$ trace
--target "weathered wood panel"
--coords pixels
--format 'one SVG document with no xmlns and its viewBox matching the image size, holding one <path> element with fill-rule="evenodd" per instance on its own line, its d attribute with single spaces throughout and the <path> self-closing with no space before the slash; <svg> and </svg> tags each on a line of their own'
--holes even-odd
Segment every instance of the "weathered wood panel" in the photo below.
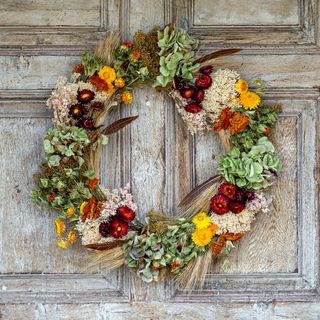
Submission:
<svg viewBox="0 0 320 320">
<path fill-rule="evenodd" d="M 219 25 L 217 26 L 252 25 L 258 26 L 269 25 L 273 26 L 276 25 L 298 25 L 300 21 L 299 14 L 299 0 L 282 0 L 284 1 L 270 0 L 265 1 L 261 0 L 255 1 L 254 5 L 248 6 L 247 0 L 242 0 L 238 1 L 230 0 L 226 1 L 222 0 L 216 0 L 210 5 L 204 5 L 204 2 L 199 0 L 193 0 L 193 14 L 192 18 L 195 25 L 204 26 L 208 26 Z M 240 9 L 246 7 L 246 11 L 240 11 Z"/>
<path fill-rule="evenodd" d="M 318 124 L 319 70 L 319 0 L 283 1 L 266 0 L 255 4 L 246 0 L 204 2 L 196 0 L 131 0 L 57 1 L 53 3 L 37 0 L 26 4 L 16 0 L 0 4 L 0 133 L 0 163 L 4 178 L 0 184 L 1 197 L 0 216 L 0 303 L 0 319 L 139 319 L 207 319 L 209 315 L 219 319 L 317 319 L 319 314 L 318 275 L 318 211 L 317 176 L 319 171 L 317 160 L 318 146 L 316 138 Z M 274 204 L 269 216 L 259 216 L 252 230 L 230 257 L 231 268 L 224 271 L 218 261 L 207 278 L 204 292 L 187 292 L 170 283 L 146 285 L 125 270 L 105 276 L 98 270 L 87 270 L 88 256 L 79 246 L 67 252 L 54 247 L 53 213 L 36 209 L 28 197 L 33 186 L 32 177 L 42 159 L 41 138 L 49 124 L 48 113 L 43 112 L 44 102 L 59 75 L 67 75 L 72 65 L 79 62 L 78 54 L 84 49 L 92 47 L 96 40 L 102 37 L 107 27 L 121 30 L 126 41 L 137 29 L 147 30 L 156 25 L 163 25 L 171 21 L 186 28 L 201 41 L 201 53 L 227 46 L 244 48 L 241 54 L 218 60 L 215 68 L 231 67 L 250 80 L 261 77 L 266 83 L 269 102 L 283 103 L 284 111 L 274 137 L 284 163 L 284 170 L 280 180 L 273 190 Z M 114 188 L 131 181 L 139 207 L 139 215 L 142 219 L 148 210 L 153 208 L 174 214 L 176 205 L 191 188 L 215 173 L 217 164 L 213 158 L 223 151 L 215 134 L 191 138 L 169 99 L 150 89 L 137 89 L 133 107 L 124 106 L 107 121 L 131 114 L 139 114 L 140 118 L 128 128 L 110 138 L 110 144 L 104 148 L 102 171 L 102 184 Z M 143 302 L 138 304 L 127 304 L 130 300 Z"/>
</svg>

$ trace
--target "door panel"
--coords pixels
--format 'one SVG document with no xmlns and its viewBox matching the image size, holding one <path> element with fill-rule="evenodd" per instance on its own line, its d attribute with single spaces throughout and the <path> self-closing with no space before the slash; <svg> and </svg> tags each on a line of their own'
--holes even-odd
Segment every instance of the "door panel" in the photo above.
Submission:
<svg viewBox="0 0 320 320">
<path fill-rule="evenodd" d="M 319 313 L 318 276 L 319 267 L 318 254 L 319 231 L 318 226 L 318 151 L 320 50 L 319 45 L 319 0 L 251 1 L 148 0 L 42 1 L 13 1 L 0 3 L 0 162 L 1 166 L 0 249 L 0 319 L 135 319 L 143 315 L 147 319 L 173 319 L 208 318 L 208 311 L 218 319 L 282 319 L 294 316 L 298 319 L 316 319 Z M 162 26 L 169 22 L 185 28 L 200 41 L 200 54 L 227 47 L 238 47 L 244 50 L 239 54 L 218 59 L 215 68 L 232 67 L 249 80 L 261 78 L 266 82 L 266 103 L 282 105 L 283 111 L 273 137 L 284 166 L 281 177 L 271 192 L 273 199 L 271 214 L 258 216 L 250 233 L 242 239 L 229 258 L 232 267 L 224 269 L 222 260 L 215 263 L 206 279 L 204 291 L 187 292 L 172 282 L 146 285 L 125 269 L 106 275 L 102 271 L 89 269 L 90 255 L 79 246 L 67 251 L 56 249 L 53 226 L 54 212 L 37 208 L 28 197 L 34 186 L 32 178 L 43 158 L 41 139 L 47 128 L 51 126 L 50 113 L 45 110 L 45 102 L 59 75 L 67 75 L 72 66 L 79 62 L 79 54 L 96 43 L 108 29 L 120 29 L 126 41 L 139 29 L 148 30 L 155 25 Z M 223 152 L 218 138 L 213 132 L 203 136 L 189 136 L 170 99 L 150 88 L 136 89 L 133 107 L 124 106 L 110 118 L 110 122 L 120 117 L 139 114 L 139 119 L 121 132 L 111 137 L 110 142 L 103 150 L 102 183 L 112 189 L 130 181 L 139 209 L 138 215 L 142 219 L 151 208 L 174 215 L 179 202 L 187 192 L 217 172 L 217 156 Z"/>
</svg>

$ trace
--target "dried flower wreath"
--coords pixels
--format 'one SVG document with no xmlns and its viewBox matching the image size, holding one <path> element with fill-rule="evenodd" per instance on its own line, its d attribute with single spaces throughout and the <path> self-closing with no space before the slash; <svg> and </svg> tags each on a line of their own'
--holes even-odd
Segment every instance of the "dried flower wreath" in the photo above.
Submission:
<svg viewBox="0 0 320 320">
<path fill-rule="evenodd" d="M 36 175 L 38 187 L 33 193 L 33 199 L 39 204 L 43 203 L 55 210 L 58 215 L 55 224 L 58 247 L 68 248 L 80 238 L 83 246 L 92 250 L 96 255 L 92 262 L 102 263 L 106 269 L 113 269 L 125 264 L 131 268 L 146 282 L 156 281 L 166 271 L 174 275 L 184 286 L 192 288 L 202 284 L 207 271 L 215 255 L 228 255 L 236 242 L 249 230 L 257 212 L 268 213 L 269 201 L 263 191 L 274 183 L 281 168 L 280 161 L 268 136 L 277 119 L 280 108 L 262 104 L 263 87 L 260 80 L 249 84 L 234 70 L 214 70 L 214 59 L 220 56 L 236 53 L 240 49 L 230 49 L 218 51 L 200 58 L 196 56 L 198 44 L 186 31 L 169 25 L 163 29 L 157 28 L 148 33 L 138 32 L 134 35 L 133 42 L 120 42 L 118 33 L 110 32 L 104 41 L 99 43 L 94 53 L 83 53 L 81 64 L 74 66 L 70 80 L 60 77 L 46 105 L 53 110 L 55 127 L 47 131 L 44 138 L 46 161 L 41 167 L 41 174 Z M 101 146 L 108 142 L 108 137 L 132 122 L 138 116 L 123 118 L 104 128 L 103 123 L 109 112 L 121 103 L 128 104 L 132 102 L 132 89 L 138 84 L 152 82 L 156 90 L 163 89 L 174 99 L 176 107 L 191 134 L 201 133 L 206 130 L 217 131 L 227 152 L 219 158 L 218 175 L 211 178 L 188 194 L 179 205 L 179 216 L 173 217 L 152 211 L 148 213 L 145 223 L 138 222 L 135 215 L 137 207 L 130 192 L 129 185 L 119 190 L 108 190 L 99 185 L 99 163 Z"/>
</svg>

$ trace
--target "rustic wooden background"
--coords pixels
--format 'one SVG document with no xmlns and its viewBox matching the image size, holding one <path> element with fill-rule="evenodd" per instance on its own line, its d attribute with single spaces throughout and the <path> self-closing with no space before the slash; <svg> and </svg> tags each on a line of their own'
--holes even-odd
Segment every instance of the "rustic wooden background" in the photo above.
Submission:
<svg viewBox="0 0 320 320">
<path fill-rule="evenodd" d="M 0 0 L 0 172 L 0 319 L 77 319 L 209 319 L 320 319 L 319 289 L 318 166 L 318 114 L 320 73 L 319 0 L 206 0 L 50 0 Z M 216 67 L 233 67 L 248 79 L 261 78 L 266 81 L 268 102 L 282 103 L 283 110 L 274 138 L 284 164 L 284 169 L 280 180 L 272 192 L 274 199 L 271 216 L 259 216 L 250 234 L 242 240 L 231 256 L 231 268 L 225 272 L 218 261 L 205 281 L 205 291 L 188 294 L 171 283 L 146 286 L 124 269 L 106 276 L 99 271 L 89 273 L 87 267 L 88 255 L 79 247 L 64 252 L 54 245 L 53 213 L 35 208 L 29 196 L 34 184 L 32 178 L 43 158 L 41 137 L 51 125 L 50 112 L 45 110 L 45 102 L 58 76 L 69 74 L 72 65 L 79 62 L 79 54 L 103 37 L 107 29 L 120 29 L 126 41 L 138 29 L 148 30 L 155 25 L 164 25 L 169 22 L 188 29 L 200 41 L 202 54 L 220 48 L 243 47 L 241 54 L 219 60 Z M 151 207 L 174 214 L 176 204 L 190 189 L 214 174 L 216 170 L 215 156 L 221 153 L 221 147 L 215 134 L 193 138 L 186 132 L 169 98 L 146 88 L 135 92 L 134 106 L 122 108 L 114 117 L 139 114 L 139 119 L 129 128 L 112 138 L 104 153 L 103 176 L 105 186 L 116 187 L 131 180 L 141 218 Z"/>
</svg>

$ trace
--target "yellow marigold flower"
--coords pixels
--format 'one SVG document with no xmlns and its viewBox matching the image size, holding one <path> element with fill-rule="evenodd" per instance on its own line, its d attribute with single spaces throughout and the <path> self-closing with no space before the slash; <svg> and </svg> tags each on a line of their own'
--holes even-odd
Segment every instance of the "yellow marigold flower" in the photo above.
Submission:
<svg viewBox="0 0 320 320">
<path fill-rule="evenodd" d="M 104 80 L 105 82 L 109 83 L 113 82 L 116 78 L 116 73 L 114 69 L 108 66 L 104 66 L 103 68 L 99 70 L 98 74 L 100 78 Z"/>
<path fill-rule="evenodd" d="M 63 239 L 61 239 L 56 242 L 59 247 L 65 249 L 67 249 L 68 248 L 70 244 L 67 240 Z"/>
<path fill-rule="evenodd" d="M 197 229 L 203 229 L 208 228 L 211 224 L 211 220 L 209 216 L 204 212 L 200 212 L 202 213 L 198 213 L 192 220 L 192 221 L 195 225 Z"/>
<path fill-rule="evenodd" d="M 247 92 L 248 90 L 248 82 L 246 80 L 240 79 L 240 81 L 239 79 L 235 85 L 237 92 L 241 94 Z"/>
<path fill-rule="evenodd" d="M 67 211 L 67 217 L 70 218 L 74 215 L 75 211 L 75 208 L 68 208 Z"/>
<path fill-rule="evenodd" d="M 56 219 L 55 222 L 56 234 L 59 235 L 59 236 L 64 234 L 66 230 L 66 225 L 64 221 L 60 219 Z"/>
<path fill-rule="evenodd" d="M 70 231 L 68 234 L 68 241 L 72 244 L 76 242 L 77 240 L 77 235 L 75 231 Z"/>
<path fill-rule="evenodd" d="M 121 101 L 126 104 L 131 104 L 133 100 L 133 97 L 131 92 L 127 91 L 126 91 L 122 93 L 121 96 Z"/>
<path fill-rule="evenodd" d="M 248 91 L 248 92 L 240 94 L 239 101 L 243 108 L 249 110 L 255 109 L 259 105 L 261 100 L 259 96 L 254 92 Z"/>
<path fill-rule="evenodd" d="M 84 209 L 87 205 L 88 203 L 89 202 L 85 201 L 81 204 L 80 209 L 80 211 L 83 215 L 84 213 Z"/>
<path fill-rule="evenodd" d="M 197 229 L 193 232 L 192 236 L 192 240 L 194 243 L 196 245 L 200 247 L 206 246 L 206 245 L 210 243 L 213 236 L 214 235 L 210 228 L 207 228 L 203 229 Z"/>
<path fill-rule="evenodd" d="M 122 78 L 120 77 L 116 79 L 114 83 L 116 87 L 120 89 L 124 87 L 125 85 L 125 80 Z"/>
</svg>

